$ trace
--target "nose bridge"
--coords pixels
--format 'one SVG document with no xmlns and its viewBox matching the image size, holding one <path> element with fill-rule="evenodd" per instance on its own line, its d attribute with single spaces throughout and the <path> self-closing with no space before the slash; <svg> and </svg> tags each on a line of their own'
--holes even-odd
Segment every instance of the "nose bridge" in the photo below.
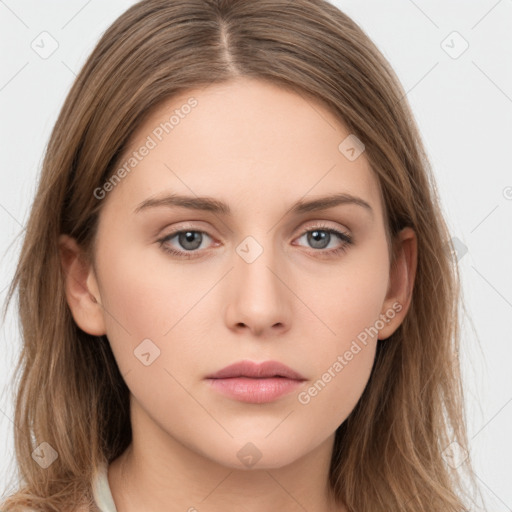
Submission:
<svg viewBox="0 0 512 512">
<path fill-rule="evenodd" d="M 252 289 L 251 293 L 262 293 L 274 295 L 279 292 L 276 281 L 276 277 L 274 273 L 278 263 L 276 259 L 277 253 L 274 247 L 272 233 L 264 233 L 262 230 L 256 234 L 247 236 L 240 242 L 236 248 L 237 257 L 235 261 L 235 274 L 241 285 Z"/>
<path fill-rule="evenodd" d="M 251 235 L 246 236 L 235 248 L 234 271 L 232 275 L 234 290 L 231 299 L 230 309 L 231 313 L 230 320 L 236 324 L 242 323 L 259 331 L 277 324 L 287 323 L 287 306 L 286 287 L 281 281 L 280 275 L 281 261 L 279 252 L 274 246 L 272 231 L 266 233 L 263 229 Z"/>
</svg>

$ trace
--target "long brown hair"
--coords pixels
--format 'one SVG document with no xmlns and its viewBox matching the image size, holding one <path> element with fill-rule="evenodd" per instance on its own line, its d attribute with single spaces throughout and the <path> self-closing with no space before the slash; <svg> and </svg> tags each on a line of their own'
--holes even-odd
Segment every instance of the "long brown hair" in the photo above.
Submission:
<svg viewBox="0 0 512 512">
<path fill-rule="evenodd" d="M 131 136 L 149 113 L 176 93 L 242 76 L 259 78 L 324 102 L 365 145 L 365 154 L 381 186 L 389 233 L 394 237 L 403 226 L 413 227 L 418 239 L 418 262 L 411 306 L 402 324 L 389 339 L 379 342 L 374 367 L 363 395 L 346 421 L 337 429 L 329 479 L 335 497 L 352 512 L 460 512 L 466 507 L 467 489 L 460 474 L 465 470 L 476 488 L 469 457 L 457 470 L 445 462 L 442 451 L 454 442 L 463 451 L 468 445 L 458 356 L 459 338 L 458 306 L 460 299 L 458 271 L 429 163 L 405 93 L 388 62 L 358 25 L 334 6 L 323 0 L 145 0 L 130 7 L 103 35 L 70 90 L 49 141 L 16 272 L 7 296 L 7 305 L 17 290 L 23 345 L 16 371 L 17 379 L 14 438 L 21 487 L 2 504 L 2 511 L 15 511 L 27 506 L 50 511 L 71 510 L 81 504 L 92 508 L 91 483 L 100 464 L 113 462 L 131 443 L 128 390 L 111 351 L 107 338 L 88 335 L 76 326 L 67 305 L 57 239 L 62 232 L 68 234 L 90 253 L 102 204 L 93 192 L 113 174 Z M 35 463 L 31 453 L 44 441 L 58 453 L 58 458 L 46 469 Z"/>
</svg>

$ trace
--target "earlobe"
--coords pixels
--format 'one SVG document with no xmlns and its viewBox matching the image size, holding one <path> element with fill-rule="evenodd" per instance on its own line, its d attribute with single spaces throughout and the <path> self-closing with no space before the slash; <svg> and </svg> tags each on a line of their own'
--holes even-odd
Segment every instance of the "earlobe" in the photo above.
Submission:
<svg viewBox="0 0 512 512">
<path fill-rule="evenodd" d="M 383 340 L 391 336 L 401 324 L 407 313 L 411 302 L 417 266 L 417 240 L 415 232 L 412 228 L 407 227 L 403 229 L 397 234 L 394 261 L 391 265 L 388 290 L 381 314 L 385 316 L 389 319 L 383 329 L 379 330 L 378 340 Z"/>
<path fill-rule="evenodd" d="M 59 250 L 64 279 L 65 290 L 67 301 L 76 324 L 84 331 L 92 335 L 100 336 L 106 334 L 103 312 L 96 277 L 92 266 L 75 240 L 67 235 L 59 235 Z"/>
</svg>

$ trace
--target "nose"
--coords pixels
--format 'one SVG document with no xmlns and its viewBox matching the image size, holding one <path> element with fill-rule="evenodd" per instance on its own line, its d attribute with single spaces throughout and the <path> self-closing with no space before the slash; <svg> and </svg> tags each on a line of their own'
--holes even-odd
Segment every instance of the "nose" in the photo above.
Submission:
<svg viewBox="0 0 512 512">
<path fill-rule="evenodd" d="M 226 310 L 226 322 L 230 329 L 238 331 L 248 330 L 255 336 L 271 336 L 289 330 L 290 323 L 293 294 L 288 287 L 284 262 L 284 258 L 279 258 L 273 250 L 270 243 L 262 244 L 251 237 L 238 246 L 236 252 L 233 256 L 234 267 L 229 277 L 229 297 Z"/>
</svg>

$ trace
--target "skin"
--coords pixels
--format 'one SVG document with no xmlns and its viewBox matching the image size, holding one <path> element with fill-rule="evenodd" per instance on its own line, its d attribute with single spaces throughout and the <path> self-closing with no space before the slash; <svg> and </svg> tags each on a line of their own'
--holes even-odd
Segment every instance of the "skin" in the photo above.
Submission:
<svg viewBox="0 0 512 512">
<path fill-rule="evenodd" d="M 93 265 L 87 264 L 74 240 L 63 234 L 60 240 L 68 303 L 78 327 L 94 335 L 106 334 L 130 392 L 133 444 L 109 466 L 109 482 L 118 512 L 150 511 L 304 511 L 346 511 L 331 498 L 327 481 L 335 432 L 354 408 L 367 383 L 374 360 L 376 346 L 396 331 L 408 311 L 416 267 L 416 239 L 413 231 L 406 227 L 396 240 L 397 266 L 390 266 L 382 202 L 378 184 L 364 153 L 351 162 L 337 147 L 351 133 L 323 104 L 263 81 L 241 78 L 229 82 L 185 92 L 158 108 L 136 131 L 127 154 L 139 148 L 155 128 L 192 96 L 199 102 L 102 201 Z M 205 376 L 241 359 L 281 361 L 307 378 L 297 390 L 270 403 L 248 404 L 227 397 L 210 388 Z M 230 205 L 232 216 L 165 205 L 133 212 L 146 199 L 171 193 L 213 197 Z M 298 394 L 307 390 L 349 349 L 360 333 L 374 324 L 384 314 L 388 320 L 349 362 L 307 404 L 299 403 Z M 299 214 L 288 212 L 295 201 L 315 199 L 336 192 L 353 194 L 369 203 L 373 213 L 357 204 L 343 204 L 325 210 Z M 196 252 L 190 260 L 167 254 L 157 240 L 180 229 L 203 233 L 200 247 L 170 237 L 165 244 L 183 252 Z M 352 235 L 354 243 L 339 254 L 328 256 L 327 252 L 345 244 L 334 234 L 322 245 L 306 234 L 324 225 Z M 133 353 L 143 339 L 150 339 L 160 349 L 160 356 L 146 367 Z M 235 249 L 250 235 L 264 251 L 248 264 Z M 250 441 L 262 457 L 250 468 L 237 457 L 237 452 Z M 389 318 L 393 303 L 402 309 Z"/>
</svg>

